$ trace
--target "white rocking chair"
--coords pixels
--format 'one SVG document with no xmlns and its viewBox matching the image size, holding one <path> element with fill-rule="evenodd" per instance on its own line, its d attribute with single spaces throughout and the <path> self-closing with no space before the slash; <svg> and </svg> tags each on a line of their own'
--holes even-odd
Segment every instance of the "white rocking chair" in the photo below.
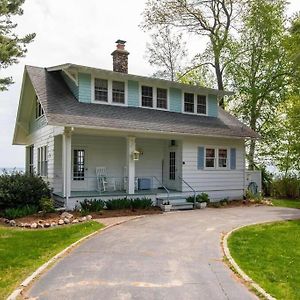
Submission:
<svg viewBox="0 0 300 300">
<path fill-rule="evenodd" d="M 99 192 L 104 192 L 108 190 L 109 183 L 107 173 L 107 168 L 104 166 L 100 167 L 96 167 L 97 184 Z M 114 178 L 112 178 L 112 183 L 114 192 L 116 189 L 116 182 Z"/>
</svg>

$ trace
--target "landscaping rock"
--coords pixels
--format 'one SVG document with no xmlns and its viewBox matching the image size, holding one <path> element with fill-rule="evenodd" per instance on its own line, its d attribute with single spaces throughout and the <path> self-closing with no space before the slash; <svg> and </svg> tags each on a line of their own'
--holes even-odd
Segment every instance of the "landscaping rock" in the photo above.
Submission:
<svg viewBox="0 0 300 300">
<path fill-rule="evenodd" d="M 38 223 L 41 224 L 43 223 L 43 220 L 38 220 Z"/>
<path fill-rule="evenodd" d="M 57 226 L 57 223 L 53 222 L 51 222 L 50 226 L 53 227 Z"/>
<path fill-rule="evenodd" d="M 80 217 L 79 222 L 83 222 L 87 220 L 87 218 L 85 216 L 81 218 Z"/>
<path fill-rule="evenodd" d="M 20 222 L 19 227 L 25 227 L 25 223 L 21 223 Z"/>
<path fill-rule="evenodd" d="M 31 224 L 27 223 L 25 223 L 24 226 L 26 228 L 30 228 L 31 226 Z"/>
<path fill-rule="evenodd" d="M 30 227 L 32 229 L 36 229 L 37 227 L 37 223 L 32 223 Z"/>
<path fill-rule="evenodd" d="M 49 224 L 48 222 L 44 224 L 44 228 L 49 228 L 50 226 L 50 222 Z"/>
<path fill-rule="evenodd" d="M 10 226 L 16 226 L 16 224 L 15 220 L 10 220 L 9 222 Z"/>
<path fill-rule="evenodd" d="M 10 220 L 9 219 L 5 219 L 5 221 L 4 222 L 8 224 L 10 223 Z"/>
<path fill-rule="evenodd" d="M 74 224 L 79 223 L 78 219 L 74 219 L 72 222 L 72 224 Z"/>
<path fill-rule="evenodd" d="M 63 220 L 65 224 L 69 224 L 70 222 L 71 221 L 67 218 L 63 218 L 65 219 Z"/>
<path fill-rule="evenodd" d="M 38 223 L 37 226 L 37 228 L 44 228 L 44 225 L 40 223 Z"/>
<path fill-rule="evenodd" d="M 86 218 L 86 220 L 91 220 L 92 218 L 92 216 L 91 215 L 87 215 Z"/>
<path fill-rule="evenodd" d="M 69 219 L 73 218 L 73 215 L 72 214 L 67 212 L 63 212 L 60 217 L 61 219 L 65 219 L 65 218 Z"/>
<path fill-rule="evenodd" d="M 64 224 L 64 220 L 60 219 L 59 218 L 58 225 L 63 225 Z"/>
</svg>

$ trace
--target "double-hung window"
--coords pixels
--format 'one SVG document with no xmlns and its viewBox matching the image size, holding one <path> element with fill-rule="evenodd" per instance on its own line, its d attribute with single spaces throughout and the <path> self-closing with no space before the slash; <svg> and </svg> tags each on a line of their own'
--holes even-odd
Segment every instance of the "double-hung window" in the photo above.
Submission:
<svg viewBox="0 0 300 300">
<path fill-rule="evenodd" d="M 112 84 L 112 102 L 116 103 L 120 103 L 124 104 L 125 102 L 125 83 L 120 81 L 113 81 Z"/>
<path fill-rule="evenodd" d="M 32 145 L 28 147 L 27 148 L 27 170 L 26 170 L 29 174 L 33 175 L 34 173 L 34 146 Z"/>
<path fill-rule="evenodd" d="M 206 115 L 207 113 L 207 104 L 206 97 L 205 95 L 201 95 L 190 93 L 184 93 L 184 112 L 191 113 Z"/>
<path fill-rule="evenodd" d="M 157 105 L 156 103 L 157 108 L 167 109 L 167 89 L 159 88 L 157 88 Z"/>
<path fill-rule="evenodd" d="M 37 149 L 38 151 L 38 174 L 41 176 L 47 176 L 48 174 L 48 159 L 47 146 L 42 146 Z"/>
<path fill-rule="evenodd" d="M 215 163 L 216 157 L 215 158 L 216 152 L 214 148 L 206 148 L 205 167 L 208 168 L 213 168 L 215 167 Z"/>
<path fill-rule="evenodd" d="M 227 163 L 228 159 L 228 156 L 227 149 L 225 149 L 219 148 L 218 151 L 218 167 L 221 168 L 227 168 L 228 162 Z"/>
<path fill-rule="evenodd" d="M 184 110 L 185 112 L 194 113 L 194 94 L 190 93 L 185 93 L 184 96 Z"/>
<path fill-rule="evenodd" d="M 85 150 L 81 149 L 75 149 L 73 153 L 73 180 L 77 181 L 81 181 L 85 179 Z"/>
<path fill-rule="evenodd" d="M 98 101 L 108 102 L 108 81 L 103 79 L 96 78 L 95 81 L 95 87 L 94 91 L 95 95 L 95 100 Z"/>
<path fill-rule="evenodd" d="M 143 86 L 141 87 L 142 91 L 142 106 L 145 107 L 153 107 L 153 88 L 148 86 Z"/>
</svg>

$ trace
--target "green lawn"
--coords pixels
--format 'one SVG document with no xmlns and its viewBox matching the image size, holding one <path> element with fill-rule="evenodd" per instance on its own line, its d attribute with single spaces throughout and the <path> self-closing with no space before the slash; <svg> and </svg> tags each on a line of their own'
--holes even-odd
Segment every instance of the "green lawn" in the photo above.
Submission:
<svg viewBox="0 0 300 300">
<path fill-rule="evenodd" d="M 103 227 L 104 226 L 96 222 L 88 222 L 69 226 L 40 230 L 34 230 L 0 227 L 0 299 L 4 299 L 28 276 L 40 266 L 69 245 L 83 237 Z"/>
<path fill-rule="evenodd" d="M 300 199 L 293 200 L 285 199 L 272 199 L 272 202 L 274 206 L 288 207 L 291 208 L 299 208 L 300 210 Z"/>
<path fill-rule="evenodd" d="M 278 222 L 269 224 L 250 226 L 246 227 L 234 232 L 229 239 L 228 244 L 231 254 L 235 260 L 242 269 L 246 273 L 270 294 L 278 299 L 300 299 L 300 220 L 292 221 Z"/>
</svg>

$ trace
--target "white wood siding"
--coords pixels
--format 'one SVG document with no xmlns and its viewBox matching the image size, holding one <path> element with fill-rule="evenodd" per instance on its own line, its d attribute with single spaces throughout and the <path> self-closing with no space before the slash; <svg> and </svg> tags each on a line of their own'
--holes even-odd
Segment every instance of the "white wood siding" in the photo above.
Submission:
<svg viewBox="0 0 300 300">
<path fill-rule="evenodd" d="M 43 146 L 47 146 L 48 156 L 48 176 L 44 178 L 45 180 L 49 182 L 51 187 L 53 186 L 54 176 L 54 134 L 53 136 L 54 130 L 54 126 L 47 125 L 35 131 L 30 135 L 27 138 L 27 144 L 30 145 L 34 145 L 34 167 L 35 171 L 37 171 L 38 159 L 38 153 L 37 149 Z"/>
<path fill-rule="evenodd" d="M 243 140 L 235 139 L 209 138 L 186 138 L 183 142 L 182 162 L 183 160 L 182 170 L 183 178 L 196 190 L 200 192 L 207 192 L 212 200 L 218 200 L 226 197 L 233 199 L 242 198 L 244 190 L 245 153 Z M 197 169 L 198 149 L 199 146 L 210 147 L 221 147 L 236 148 L 236 170 L 230 170 L 230 163 L 228 160 L 228 169 L 224 170 L 217 169 L 209 170 L 205 169 L 201 170 Z M 183 185 L 183 191 L 189 191 L 189 188 L 185 185 Z M 228 156 L 230 160 L 230 155 L 228 155 Z"/>
</svg>

